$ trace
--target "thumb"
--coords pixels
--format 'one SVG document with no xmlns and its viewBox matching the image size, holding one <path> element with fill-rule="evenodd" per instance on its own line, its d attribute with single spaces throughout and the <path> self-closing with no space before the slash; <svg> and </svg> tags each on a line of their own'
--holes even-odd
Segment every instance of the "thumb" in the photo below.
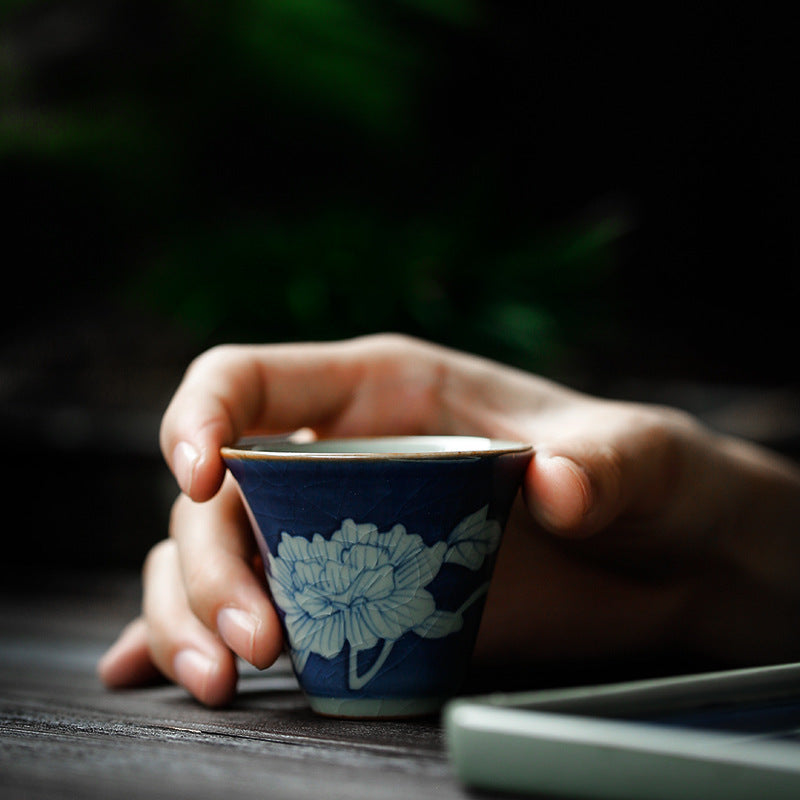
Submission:
<svg viewBox="0 0 800 800">
<path fill-rule="evenodd" d="M 579 437 L 538 445 L 525 477 L 523 489 L 526 502 L 533 517 L 545 528 L 553 533 L 581 538 L 596 533 L 624 514 L 647 515 L 662 507 L 670 490 L 675 486 L 677 437 L 670 435 L 668 426 L 633 424 L 633 419 L 621 419 L 618 425 L 610 426 L 601 439 Z"/>
</svg>

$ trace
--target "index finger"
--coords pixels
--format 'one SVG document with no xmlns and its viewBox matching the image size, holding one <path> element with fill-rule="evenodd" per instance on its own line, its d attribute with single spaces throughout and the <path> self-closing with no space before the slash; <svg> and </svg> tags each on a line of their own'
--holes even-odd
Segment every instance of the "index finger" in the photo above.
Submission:
<svg viewBox="0 0 800 800">
<path fill-rule="evenodd" d="M 248 432 L 272 433 L 289 431 L 303 427 L 344 432 L 355 434 L 400 432 L 422 426 L 425 412 L 418 404 L 398 404 L 396 395 L 381 397 L 409 377 L 396 374 L 403 350 L 414 349 L 417 381 L 423 348 L 417 347 L 399 337 L 384 336 L 329 343 L 262 345 L 224 345 L 209 350 L 192 363 L 166 411 L 161 426 L 160 441 L 162 451 L 183 492 L 196 501 L 206 501 L 218 491 L 226 470 L 218 450 Z M 360 404 L 358 413 L 345 414 L 369 378 L 378 391 L 370 399 L 370 413 Z"/>
</svg>

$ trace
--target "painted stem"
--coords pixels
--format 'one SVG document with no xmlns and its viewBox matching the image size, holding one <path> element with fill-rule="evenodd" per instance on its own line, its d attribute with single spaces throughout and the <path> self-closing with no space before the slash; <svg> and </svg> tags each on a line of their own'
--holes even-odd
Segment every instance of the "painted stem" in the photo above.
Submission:
<svg viewBox="0 0 800 800">
<path fill-rule="evenodd" d="M 349 675 L 348 680 L 350 690 L 356 691 L 361 689 L 372 680 L 383 665 L 388 657 L 396 640 L 385 640 L 380 653 L 368 671 L 359 676 L 357 661 L 359 650 L 351 645 L 349 657 Z M 487 593 L 489 586 L 488 581 L 472 593 L 456 612 L 457 618 L 461 617 L 465 611 Z"/>
<path fill-rule="evenodd" d="M 487 594 L 489 587 L 489 583 L 487 582 L 477 589 L 473 593 L 458 609 L 455 613 L 460 616 L 472 605 L 484 595 Z"/>
<path fill-rule="evenodd" d="M 352 690 L 359 690 L 372 680 L 385 662 L 389 655 L 394 645 L 394 640 L 385 640 L 382 649 L 376 660 L 367 672 L 360 676 L 357 673 L 357 657 L 359 651 L 352 646 L 350 650 L 349 671 L 349 688 Z"/>
</svg>

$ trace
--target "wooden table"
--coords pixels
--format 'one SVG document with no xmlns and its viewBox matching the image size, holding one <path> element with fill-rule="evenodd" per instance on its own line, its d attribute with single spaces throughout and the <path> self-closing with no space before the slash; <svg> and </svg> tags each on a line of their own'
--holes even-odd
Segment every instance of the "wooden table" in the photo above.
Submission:
<svg viewBox="0 0 800 800">
<path fill-rule="evenodd" d="M 0 598 L 0 798 L 158 797 L 227 800 L 242 798 L 285 798 L 443 800 L 470 796 L 452 776 L 438 719 L 369 722 L 323 719 L 310 713 L 285 660 L 262 673 L 244 669 L 239 697 L 225 710 L 209 710 L 192 700 L 181 688 L 166 684 L 119 692 L 106 691 L 95 677 L 95 662 L 138 606 L 139 586 L 136 576 L 93 573 L 49 576 L 24 589 L 19 576 L 7 576 Z"/>
<path fill-rule="evenodd" d="M 197 703 L 181 688 L 167 683 L 123 691 L 106 691 L 94 674 L 97 660 L 138 608 L 140 597 L 139 577 L 133 572 L 58 572 L 41 575 L 27 566 L 0 572 L 0 799 L 149 798 L 235 800 L 246 798 L 319 798 L 323 800 L 446 800 L 476 797 L 453 777 L 439 717 L 405 721 L 361 721 L 318 718 L 308 708 L 285 658 L 261 673 L 243 664 L 239 693 L 230 708 L 210 710 Z M 636 663 L 627 658 L 625 663 L 562 665 L 549 672 L 539 669 L 515 675 L 507 668 L 473 676 L 474 692 L 594 683 L 693 671 L 665 661 Z"/>
</svg>

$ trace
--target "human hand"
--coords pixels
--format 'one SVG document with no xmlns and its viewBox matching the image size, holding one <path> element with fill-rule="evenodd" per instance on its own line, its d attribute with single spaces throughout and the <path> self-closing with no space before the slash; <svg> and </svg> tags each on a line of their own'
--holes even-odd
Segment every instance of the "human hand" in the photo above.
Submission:
<svg viewBox="0 0 800 800">
<path fill-rule="evenodd" d="M 279 623 L 269 599 L 251 531 L 232 479 L 228 478 L 218 449 L 245 434 L 286 432 L 304 426 L 319 436 L 399 434 L 471 434 L 530 441 L 536 449 L 502 545 L 479 636 L 477 654 L 539 660 L 632 653 L 665 648 L 699 651 L 733 662 L 798 654 L 796 623 L 798 608 L 800 477 L 794 467 L 747 444 L 714 435 L 678 411 L 593 399 L 538 377 L 479 358 L 399 336 L 375 336 L 338 343 L 214 348 L 192 364 L 163 418 L 160 446 L 183 492 L 173 507 L 169 538 L 152 549 L 145 564 L 142 616 L 129 625 L 100 663 L 100 676 L 110 686 L 132 685 L 161 672 L 209 705 L 225 704 L 234 694 L 237 677 L 235 654 L 262 669 L 273 662 L 283 647 Z"/>
</svg>

